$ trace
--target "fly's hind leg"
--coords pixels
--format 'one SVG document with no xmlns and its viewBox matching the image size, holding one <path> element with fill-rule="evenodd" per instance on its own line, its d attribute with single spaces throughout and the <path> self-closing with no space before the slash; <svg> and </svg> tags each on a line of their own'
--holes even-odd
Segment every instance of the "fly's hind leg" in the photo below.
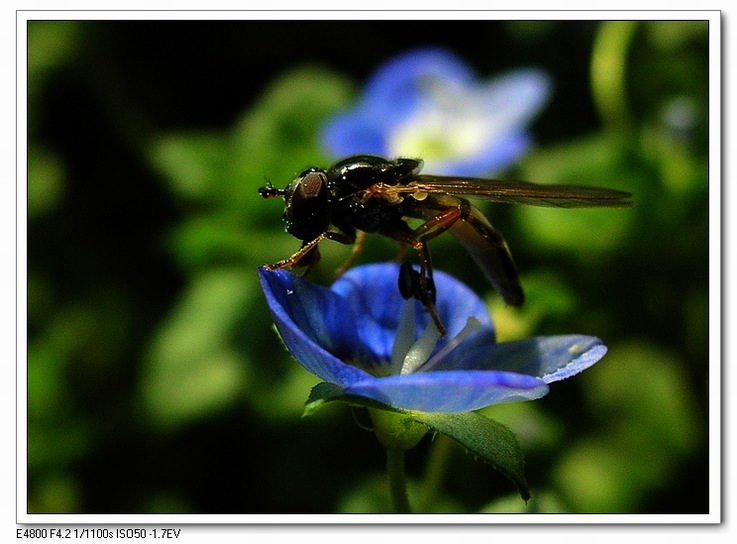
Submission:
<svg viewBox="0 0 737 544">
<path fill-rule="evenodd" d="M 451 227 L 462 216 L 461 208 L 449 208 L 439 213 L 412 231 L 403 223 L 404 227 L 385 231 L 382 233 L 406 245 L 411 246 L 418 252 L 420 268 L 418 282 L 419 288 L 414 291 L 413 296 L 422 302 L 433 320 L 438 330 L 444 337 L 446 330 L 440 318 L 435 305 L 436 299 L 436 291 L 430 254 L 427 241 L 441 234 Z"/>
<path fill-rule="evenodd" d="M 429 249 L 426 242 L 411 237 L 411 233 L 408 233 L 410 237 L 399 240 L 411 246 L 418 251 L 420 270 L 416 277 L 413 280 L 417 285 L 408 292 L 412 297 L 418 299 L 425 307 L 441 336 L 445 336 L 447 332 L 437 311 L 436 304 L 436 290 L 434 281 Z M 399 281 L 402 282 L 404 278 L 400 277 Z"/>
<path fill-rule="evenodd" d="M 480 211 L 464 199 L 451 195 L 429 195 L 427 199 L 406 210 L 408 216 L 427 220 L 424 224 L 414 231 L 417 238 L 427 240 L 447 230 L 461 243 L 506 303 L 518 307 L 524 303 L 524 293 L 520 283 L 517 270 L 508 247 L 503 237 Z"/>
</svg>

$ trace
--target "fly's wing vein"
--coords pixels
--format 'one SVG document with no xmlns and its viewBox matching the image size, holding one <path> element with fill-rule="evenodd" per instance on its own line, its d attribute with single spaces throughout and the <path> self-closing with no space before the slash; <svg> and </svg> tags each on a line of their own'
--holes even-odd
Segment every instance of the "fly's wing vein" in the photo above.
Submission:
<svg viewBox="0 0 737 544">
<path fill-rule="evenodd" d="M 579 207 L 632 207 L 631 194 L 623 191 L 595 187 L 567 185 L 543 185 L 520 181 L 507 181 L 488 179 L 418 175 L 411 182 L 403 186 L 397 186 L 398 190 L 404 189 L 405 194 L 428 193 L 448 193 L 463 196 L 476 197 L 495 202 L 566 208 Z"/>
</svg>

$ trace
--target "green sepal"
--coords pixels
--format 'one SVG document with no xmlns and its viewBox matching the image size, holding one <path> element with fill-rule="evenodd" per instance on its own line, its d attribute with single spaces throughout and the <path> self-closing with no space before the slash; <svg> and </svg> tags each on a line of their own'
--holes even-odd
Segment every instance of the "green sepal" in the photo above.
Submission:
<svg viewBox="0 0 737 544">
<path fill-rule="evenodd" d="M 511 480 L 516 485 L 523 500 L 527 501 L 531 497 L 525 475 L 523 453 L 515 435 L 506 427 L 475 412 L 459 413 L 441 413 L 411 412 L 412 417 L 417 421 L 426 425 L 432 429 L 448 436 L 456 441 L 473 454 L 491 465 Z"/>
<path fill-rule="evenodd" d="M 321 382 L 313 387 L 308 398 L 302 415 L 305 417 L 311 416 L 328 402 L 339 401 L 355 406 L 360 406 L 395 412 L 405 413 L 406 412 L 367 398 L 348 395 L 344 394 L 342 388 L 337 385 L 325 382 Z"/>
<path fill-rule="evenodd" d="M 398 412 L 381 409 L 369 408 L 369 414 L 374 426 L 374 432 L 378 440 L 387 450 L 392 449 L 398 451 L 406 451 L 415 447 L 428 431 L 428 427 L 418 422 L 413 416 L 412 412 Z"/>
<path fill-rule="evenodd" d="M 304 418 L 312 415 L 327 403 L 331 401 L 341 400 L 342 390 L 339 386 L 325 382 L 321 382 L 313 387 L 305 404 L 305 408 L 302 415 Z"/>
</svg>

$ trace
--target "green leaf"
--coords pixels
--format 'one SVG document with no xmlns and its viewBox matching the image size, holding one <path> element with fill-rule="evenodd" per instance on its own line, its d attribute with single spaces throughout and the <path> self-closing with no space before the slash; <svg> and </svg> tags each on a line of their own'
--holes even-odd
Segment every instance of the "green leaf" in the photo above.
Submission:
<svg viewBox="0 0 737 544">
<path fill-rule="evenodd" d="M 219 209 L 225 209 L 244 222 L 250 222 L 259 214 L 270 215 L 269 207 L 256 205 L 261 200 L 256 191 L 266 177 L 272 178 L 280 187 L 305 167 L 326 161 L 319 137 L 321 128 L 330 116 L 348 105 L 353 95 L 353 86 L 344 76 L 323 68 L 304 66 L 291 71 L 274 80 L 229 130 L 177 133 L 162 137 L 153 142 L 149 156 L 153 166 L 165 179 L 174 195 L 186 201 L 204 203 Z"/>
<path fill-rule="evenodd" d="M 527 501 L 531 497 L 525 475 L 523 454 L 516 437 L 507 427 L 474 412 L 456 414 L 438 413 L 412 412 L 414 419 L 436 431 L 445 434 L 459 443 L 472 453 L 493 466 L 512 481 L 517 487 L 523 500 Z"/>
<path fill-rule="evenodd" d="M 278 186 L 283 186 L 299 172 L 309 166 L 324 163 L 327 159 L 320 140 L 321 129 L 330 117 L 350 104 L 352 94 L 352 85 L 344 76 L 322 68 L 307 66 L 290 71 L 274 81 L 248 111 L 241 118 L 231 132 L 227 145 L 230 169 L 228 178 L 220 180 L 222 203 L 232 209 L 248 209 L 251 216 L 255 201 L 261 200 L 255 189 L 264 184 L 264 178 L 268 177 Z M 264 215 L 272 216 L 269 211 L 264 211 Z M 258 206 L 258 210 L 270 208 Z"/>
<path fill-rule="evenodd" d="M 473 454 L 491 465 L 511 480 L 517 487 L 523 500 L 527 501 L 531 498 L 524 471 L 524 461 L 522 451 L 515 435 L 505 426 L 474 412 L 451 414 L 400 410 L 368 399 L 345 395 L 339 386 L 323 382 L 313 387 L 308 398 L 303 416 L 311 415 L 328 402 L 336 401 L 402 413 L 438 432 L 445 434 L 456 441 Z"/>
<path fill-rule="evenodd" d="M 181 296 L 180 300 L 155 334 L 145 359 L 141 382 L 141 399 L 152 422 L 162 428 L 172 428 L 207 416 L 233 404 L 251 385 L 250 372 L 251 364 L 244 353 L 235 348 L 238 337 L 249 332 L 241 329 L 245 309 L 256 294 L 256 287 L 248 278 L 250 272 L 234 267 L 222 267 L 196 276 Z"/>
<path fill-rule="evenodd" d="M 151 146 L 150 158 L 154 167 L 168 183 L 170 189 L 177 197 L 190 201 L 207 201 L 217 197 L 223 183 L 231 177 L 228 167 L 229 156 L 223 135 L 219 133 L 209 133 L 190 132 L 162 137 Z"/>
<path fill-rule="evenodd" d="M 593 135 L 560 145 L 537 150 L 527 156 L 521 165 L 521 178 L 539 182 L 578 185 L 591 185 L 633 192 L 636 206 L 641 206 L 644 186 L 648 182 L 645 167 L 632 161 L 632 144 L 618 135 Z M 594 260 L 623 245 L 634 227 L 638 209 L 595 208 L 563 209 L 529 206 L 515 206 L 513 211 L 531 250 L 574 256 L 584 263 Z"/>
</svg>

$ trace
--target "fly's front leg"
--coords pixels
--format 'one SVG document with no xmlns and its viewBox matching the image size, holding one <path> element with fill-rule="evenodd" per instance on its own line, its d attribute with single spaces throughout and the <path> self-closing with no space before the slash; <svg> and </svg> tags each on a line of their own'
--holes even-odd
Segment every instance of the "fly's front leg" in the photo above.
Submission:
<svg viewBox="0 0 737 544">
<path fill-rule="evenodd" d="M 313 254 L 311 258 L 310 255 L 313 250 L 317 250 L 317 245 L 325 236 L 321 235 L 312 240 L 304 242 L 299 250 L 289 257 L 272 264 L 268 264 L 264 265 L 267 270 L 272 271 L 277 269 L 297 267 L 300 266 L 307 265 L 309 260 L 315 258 Z"/>
<path fill-rule="evenodd" d="M 356 237 L 342 232 L 331 231 L 327 231 L 308 241 L 304 241 L 300 249 L 290 257 L 273 264 L 268 264 L 264 267 L 270 271 L 283 268 L 306 267 L 305 276 L 315 266 L 320 259 L 319 249 L 318 245 L 322 240 L 327 239 L 348 245 L 352 244 L 356 241 Z"/>
</svg>

